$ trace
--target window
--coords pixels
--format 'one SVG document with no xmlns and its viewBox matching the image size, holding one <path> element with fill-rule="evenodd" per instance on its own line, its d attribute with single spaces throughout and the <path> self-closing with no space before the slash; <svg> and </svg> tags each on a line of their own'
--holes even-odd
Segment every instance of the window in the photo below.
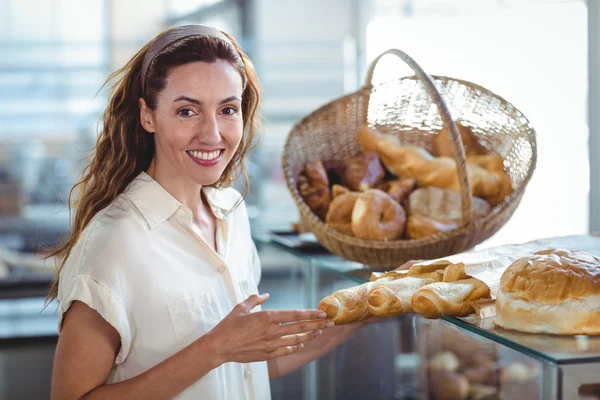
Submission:
<svg viewBox="0 0 600 400">
<path fill-rule="evenodd" d="M 484 247 L 532 240 L 537 238 L 587 233 L 589 180 L 587 111 L 587 9 L 584 1 L 435 1 L 431 0 L 396 2 L 380 0 L 376 12 L 367 29 L 367 57 L 369 61 L 388 48 L 399 48 L 415 59 L 428 74 L 455 77 L 476 83 L 511 101 L 529 120 L 537 131 L 538 159 L 536 171 L 515 214 L 497 234 L 480 246 Z M 375 80 L 412 74 L 407 66 L 390 56 L 381 61 L 375 73 Z"/>
</svg>

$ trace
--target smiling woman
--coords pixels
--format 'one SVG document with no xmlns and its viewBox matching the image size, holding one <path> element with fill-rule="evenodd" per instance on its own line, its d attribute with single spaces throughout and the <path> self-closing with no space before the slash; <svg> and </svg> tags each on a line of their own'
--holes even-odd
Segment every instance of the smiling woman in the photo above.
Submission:
<svg viewBox="0 0 600 400">
<path fill-rule="evenodd" d="M 251 235 L 243 196 L 229 186 L 240 174 L 245 177 L 244 160 L 258 128 L 260 91 L 255 69 L 231 36 L 207 26 L 191 25 L 167 30 L 155 38 L 109 79 L 116 80 L 103 120 L 94 157 L 77 186 L 78 200 L 71 237 L 55 252 L 61 263 L 49 297 L 60 301 L 59 340 L 55 361 L 52 392 L 53 399 L 108 398 L 153 398 L 270 399 L 269 380 L 292 372 L 338 345 L 366 322 L 330 329 L 334 325 L 318 310 L 261 311 L 259 306 L 269 298 L 267 294 L 259 295 L 260 263 Z"/>
<path fill-rule="evenodd" d="M 155 109 L 150 108 L 142 97 L 139 101 L 141 113 L 141 123 L 145 130 L 155 134 L 156 155 L 150 166 L 150 175 L 157 172 L 187 178 L 199 185 L 211 185 L 219 180 L 223 172 L 234 156 L 242 139 L 243 124 L 242 103 L 243 81 L 240 74 L 233 65 L 226 61 L 218 60 L 212 63 L 196 62 L 172 68 L 163 90 L 155 101 Z M 163 166 L 171 167 L 164 171 Z M 162 166 L 157 171 L 155 166 Z"/>
</svg>

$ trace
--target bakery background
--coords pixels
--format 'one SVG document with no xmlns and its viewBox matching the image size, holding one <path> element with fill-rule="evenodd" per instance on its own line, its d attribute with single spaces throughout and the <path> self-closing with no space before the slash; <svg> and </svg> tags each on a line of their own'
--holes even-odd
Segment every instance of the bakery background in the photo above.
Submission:
<svg viewBox="0 0 600 400">
<path fill-rule="evenodd" d="M 281 168 L 281 153 L 286 136 L 295 122 L 313 110 L 339 96 L 353 92 L 362 85 L 368 63 L 387 48 L 398 47 L 413 57 L 428 73 L 465 79 L 482 85 L 510 101 L 530 120 L 537 133 L 537 168 L 516 213 L 500 231 L 477 248 L 485 248 L 546 237 L 583 234 L 600 230 L 600 139 L 598 113 L 600 102 L 600 6 L 596 0 L 301 0 L 120 0 L 31 0 L 0 0 L 0 185 L 0 370 L 0 398 L 46 398 L 56 335 L 56 315 L 52 306 L 40 313 L 50 271 L 31 254 L 57 243 L 68 229 L 67 194 L 85 163 L 86 151 L 93 146 L 97 122 L 106 100 L 106 92 L 98 91 L 108 73 L 121 66 L 136 49 L 165 26 L 200 22 L 224 29 L 237 37 L 256 65 L 264 90 L 264 136 L 250 163 L 252 188 L 247 203 L 255 235 L 271 230 L 288 230 L 298 219 L 298 211 L 286 187 Z M 308 296 L 301 288 L 307 286 L 293 257 L 285 257 L 265 244 L 260 250 L 265 270 L 263 287 L 280 289 L 275 307 L 296 306 Z M 272 384 L 274 396 L 310 398 L 310 368 L 284 382 Z M 385 58 L 374 74 L 377 81 L 412 74 L 400 61 Z M 10 377 L 34 376 L 39 384 L 28 385 Z"/>
</svg>

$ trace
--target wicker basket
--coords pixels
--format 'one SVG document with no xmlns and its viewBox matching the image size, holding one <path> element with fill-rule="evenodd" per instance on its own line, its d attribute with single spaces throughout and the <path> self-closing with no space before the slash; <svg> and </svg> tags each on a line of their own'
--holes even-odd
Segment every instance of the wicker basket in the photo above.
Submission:
<svg viewBox="0 0 600 400">
<path fill-rule="evenodd" d="M 375 267 L 393 267 L 411 259 L 432 259 L 462 252 L 489 238 L 507 222 L 517 207 L 535 168 L 536 160 L 536 143 L 534 130 L 524 115 L 508 102 L 486 89 L 470 82 L 441 76 L 428 76 L 414 60 L 400 50 L 392 49 L 381 54 L 370 64 L 365 85 L 358 91 L 335 100 L 321 107 L 295 124 L 288 136 L 283 151 L 282 164 L 287 185 L 299 209 L 302 225 L 313 233 L 324 247 L 343 258 Z M 458 176 L 461 184 L 462 216 L 460 228 L 421 239 L 388 241 L 368 241 L 345 235 L 332 229 L 317 217 L 304 202 L 297 189 L 297 180 L 306 162 L 312 160 L 342 160 L 350 158 L 362 151 L 355 138 L 357 131 L 365 123 L 382 133 L 397 135 L 403 144 L 417 145 L 430 150 L 432 137 L 444 126 L 449 128 L 456 156 Z M 513 186 L 513 193 L 484 219 L 472 220 L 471 190 L 467 173 L 465 153 L 454 119 L 470 127 L 487 147 L 503 157 Z M 373 87 L 372 78 L 377 63 L 386 54 L 396 55 L 414 69 L 415 75 L 388 81 Z"/>
</svg>

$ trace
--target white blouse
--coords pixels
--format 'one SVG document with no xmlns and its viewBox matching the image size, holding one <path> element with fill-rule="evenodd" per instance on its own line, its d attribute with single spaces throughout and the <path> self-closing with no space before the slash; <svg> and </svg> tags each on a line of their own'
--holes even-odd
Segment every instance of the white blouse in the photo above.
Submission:
<svg viewBox="0 0 600 400">
<path fill-rule="evenodd" d="M 121 338 L 121 346 L 107 383 L 115 383 L 135 377 L 176 353 L 210 330 L 238 304 L 256 292 L 261 273 L 258 255 L 251 237 L 247 213 L 244 203 L 229 212 L 242 196 L 233 189 L 218 190 L 213 188 L 202 189 L 217 220 L 217 253 L 201 238 L 192 222 L 192 212 L 143 171 L 111 204 L 96 215 L 85 229 L 70 255 L 60 275 L 58 298 L 60 305 L 59 329 L 64 314 L 74 300 L 81 301 L 96 311 L 117 330 Z M 244 364 L 231 362 L 214 369 L 179 395 L 176 399 L 270 399 L 270 387 L 266 362 Z"/>
</svg>

